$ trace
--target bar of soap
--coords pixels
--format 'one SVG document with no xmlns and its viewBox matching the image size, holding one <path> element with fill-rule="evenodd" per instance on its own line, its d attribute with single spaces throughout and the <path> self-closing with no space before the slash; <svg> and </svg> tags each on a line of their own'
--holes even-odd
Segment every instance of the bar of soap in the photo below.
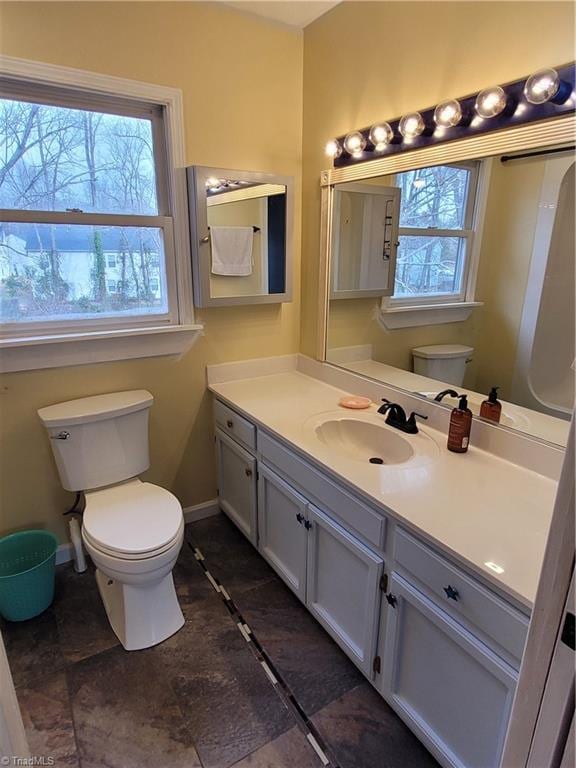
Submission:
<svg viewBox="0 0 576 768">
<path fill-rule="evenodd" d="M 369 408 L 372 403 L 371 399 L 367 397 L 359 396 L 345 396 L 339 401 L 339 405 L 345 408 L 354 409 L 364 409 Z"/>
</svg>

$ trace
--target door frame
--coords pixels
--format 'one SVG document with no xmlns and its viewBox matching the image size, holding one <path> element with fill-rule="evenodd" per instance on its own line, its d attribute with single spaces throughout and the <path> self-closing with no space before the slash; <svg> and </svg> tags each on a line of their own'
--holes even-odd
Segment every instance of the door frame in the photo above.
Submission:
<svg viewBox="0 0 576 768">
<path fill-rule="evenodd" d="M 1 632 L 0 633 L 0 758 L 8 759 L 12 765 L 12 757 L 25 758 L 30 757 L 30 753 L 19 706 Z"/>
<path fill-rule="evenodd" d="M 573 413 L 569 436 L 557 492 L 550 529 L 520 672 L 500 768 L 525 768 L 528 764 L 533 739 L 547 684 L 557 637 L 562 628 L 566 602 L 570 587 L 575 557 L 575 480 L 574 476 L 575 454 L 575 422 Z"/>
</svg>

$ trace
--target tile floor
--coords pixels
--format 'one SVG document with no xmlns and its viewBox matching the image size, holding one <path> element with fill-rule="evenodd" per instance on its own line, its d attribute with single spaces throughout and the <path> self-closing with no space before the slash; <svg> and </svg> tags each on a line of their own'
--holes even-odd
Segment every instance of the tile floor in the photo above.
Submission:
<svg viewBox="0 0 576 768">
<path fill-rule="evenodd" d="M 315 734 L 332 768 L 437 768 L 437 763 L 391 710 L 253 548 L 223 515 L 188 525 L 187 541 L 201 550 L 212 575 L 224 586 L 259 643 L 247 644 L 237 626 L 237 615 L 213 588 L 189 545 L 185 543 L 173 575 L 186 622 L 182 630 L 155 648 L 129 653 L 122 649 L 107 622 L 91 570 L 78 576 L 69 565 L 58 568 L 56 597 L 53 606 L 39 618 L 19 624 L 0 623 L 33 755 L 54 757 L 55 765 L 95 768 L 321 768 L 322 763 L 306 735 Z M 273 686 L 260 660 L 267 659 L 283 683 Z"/>
</svg>

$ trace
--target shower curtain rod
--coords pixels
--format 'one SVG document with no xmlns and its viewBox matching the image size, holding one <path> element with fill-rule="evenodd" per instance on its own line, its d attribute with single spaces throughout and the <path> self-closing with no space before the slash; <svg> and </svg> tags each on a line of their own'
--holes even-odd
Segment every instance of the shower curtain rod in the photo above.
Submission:
<svg viewBox="0 0 576 768">
<path fill-rule="evenodd" d="M 559 153 L 569 151 L 573 151 L 576 147 L 573 145 L 569 145 L 571 146 L 557 148 L 545 149 L 539 151 L 510 155 L 502 155 L 499 162 L 504 163 L 515 160 L 546 155 Z"/>
</svg>

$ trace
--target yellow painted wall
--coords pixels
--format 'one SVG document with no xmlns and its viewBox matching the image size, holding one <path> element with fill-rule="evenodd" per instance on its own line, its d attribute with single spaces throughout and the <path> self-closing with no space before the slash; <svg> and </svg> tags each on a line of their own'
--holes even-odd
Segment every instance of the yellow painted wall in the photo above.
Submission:
<svg viewBox="0 0 576 768">
<path fill-rule="evenodd" d="M 476 376 L 475 387 L 482 392 L 488 392 L 491 386 L 500 386 L 502 398 L 510 400 L 520 326 L 530 267 L 546 158 L 502 164 L 497 160 L 493 161 L 480 258 L 477 287 L 477 298 L 485 304 L 475 312 L 476 330 L 473 336 L 474 358 Z"/>
<path fill-rule="evenodd" d="M 252 258 L 253 268 L 250 275 L 236 276 L 227 276 L 210 273 L 210 293 L 212 297 L 244 296 L 267 293 L 267 283 L 264 279 L 263 272 L 265 267 L 264 258 L 268 259 L 267 246 L 268 233 L 267 210 L 267 202 L 265 198 L 248 198 L 248 199 L 232 201 L 224 204 L 209 206 L 207 213 L 208 226 L 256 226 L 260 230 L 254 233 L 252 245 Z"/>
<path fill-rule="evenodd" d="M 61 490 L 46 436 L 35 411 L 46 404 L 108 391 L 136 388 L 148 388 L 157 398 L 151 415 L 151 468 L 146 478 L 173 490 L 186 507 L 215 497 L 215 486 L 210 401 L 205 389 L 205 365 L 209 363 L 296 352 L 299 344 L 299 311 L 300 185 L 302 107 L 302 36 L 298 32 L 228 8 L 220 4 L 174 2 L 108 2 L 0 3 L 0 51 L 4 54 L 180 88 L 184 95 L 186 154 L 188 163 L 271 172 L 296 176 L 295 253 L 295 300 L 292 304 L 204 310 L 197 313 L 207 332 L 182 359 L 156 358 L 4 375 L 0 386 L 1 430 L 1 462 L 0 533 L 23 526 L 45 525 L 64 535 L 64 524 L 60 515 L 71 501 L 71 495 Z"/>
<path fill-rule="evenodd" d="M 302 351 L 315 355 L 318 299 L 320 172 L 330 164 L 322 152 L 327 139 L 383 119 L 392 119 L 407 111 L 428 107 L 445 98 L 466 95 L 490 84 L 512 80 L 543 67 L 570 61 L 574 55 L 574 6 L 569 2 L 409 2 L 344 2 L 306 28 L 304 36 L 304 74 L 302 300 Z"/>
</svg>

